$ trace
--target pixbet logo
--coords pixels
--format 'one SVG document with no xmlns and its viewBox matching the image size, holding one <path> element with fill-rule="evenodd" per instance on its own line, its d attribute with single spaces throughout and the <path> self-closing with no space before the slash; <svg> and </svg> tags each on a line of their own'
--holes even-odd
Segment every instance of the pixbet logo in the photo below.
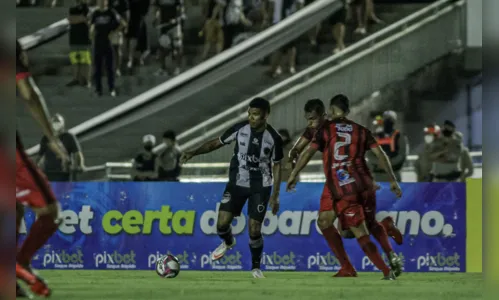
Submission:
<svg viewBox="0 0 499 300">
<path fill-rule="evenodd" d="M 120 254 L 117 250 L 112 253 L 108 253 L 105 251 L 101 253 L 94 255 L 95 262 L 95 266 L 98 268 L 100 265 L 104 264 L 106 269 L 136 269 L 136 261 L 135 259 L 136 255 L 133 250 L 126 254 Z"/>
<path fill-rule="evenodd" d="M 367 256 L 364 256 L 362 260 L 362 270 L 366 270 L 369 267 L 373 270 L 377 271 L 378 270 Z M 388 265 L 389 265 L 389 260 L 386 254 L 384 253 L 380 256 L 382 256 L 384 262 Z M 401 253 L 401 252 L 397 254 L 403 263 L 405 260 L 403 253 Z M 404 271 L 404 268 L 403 269 Z"/>
<path fill-rule="evenodd" d="M 242 270 L 242 264 L 241 260 L 242 256 L 240 252 L 237 250 L 235 254 L 227 254 L 219 260 L 214 262 L 211 259 L 211 252 L 207 255 L 201 255 L 201 267 L 202 269 L 208 266 L 215 270 Z"/>
<path fill-rule="evenodd" d="M 266 270 L 296 270 L 295 254 L 292 251 L 285 255 L 279 255 L 275 250 L 272 254 L 263 253 L 261 263 Z"/>
<path fill-rule="evenodd" d="M 424 256 L 419 256 L 417 260 L 417 269 L 419 270 L 423 267 L 428 267 L 428 271 L 447 271 L 452 272 L 461 271 L 460 264 L 460 254 L 456 253 L 447 256 L 439 252 L 436 256 L 432 256 L 428 253 Z"/>
<path fill-rule="evenodd" d="M 313 256 L 309 256 L 307 260 L 307 269 L 311 269 L 316 266 L 318 270 L 325 271 L 336 271 L 340 269 L 340 264 L 338 260 L 335 256 L 330 253 L 323 255 L 319 253 L 317 253 L 317 254 Z"/>
<path fill-rule="evenodd" d="M 51 251 L 47 253 L 43 256 L 43 266 L 48 267 L 52 265 L 56 269 L 83 269 L 84 265 L 83 254 L 81 250 L 77 250 L 76 252 L 72 253 L 68 251 L 63 250 L 61 251 Z"/>
<path fill-rule="evenodd" d="M 178 260 L 181 268 L 184 269 L 189 269 L 189 264 L 190 266 L 189 259 L 189 254 L 185 251 L 181 254 L 179 254 L 175 255 L 168 251 L 166 254 L 175 256 Z M 158 251 L 154 254 L 150 254 L 148 257 L 148 267 L 150 268 L 156 264 L 157 260 L 163 256 L 165 254 L 163 254 Z M 193 262 L 195 262 L 195 258 L 194 256 Z"/>
</svg>

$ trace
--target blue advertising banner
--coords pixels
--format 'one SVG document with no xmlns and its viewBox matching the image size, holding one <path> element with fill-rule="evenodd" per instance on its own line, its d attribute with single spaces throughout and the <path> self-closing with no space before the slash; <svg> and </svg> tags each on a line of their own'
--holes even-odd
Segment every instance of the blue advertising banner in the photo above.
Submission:
<svg viewBox="0 0 499 300">
<path fill-rule="evenodd" d="M 166 253 L 174 254 L 179 258 L 183 270 L 249 270 L 251 261 L 248 240 L 246 215 L 237 218 L 233 224 L 233 231 L 238 242 L 237 246 L 218 262 L 210 262 L 210 252 L 218 246 L 220 241 L 216 234 L 217 209 L 224 190 L 224 184 L 214 183 L 205 184 L 169 183 L 129 183 L 103 182 L 99 183 L 61 183 L 53 184 L 54 191 L 61 203 L 64 223 L 44 248 L 39 251 L 33 261 L 34 267 L 52 269 L 153 269 L 157 257 Z M 465 183 L 420 183 L 416 184 L 402 184 L 403 198 L 397 200 L 385 183 L 377 194 L 378 220 L 391 215 L 404 235 L 404 243 L 401 247 L 394 244 L 394 249 L 405 260 L 405 272 L 465 272 L 466 226 L 466 199 Z M 322 183 L 302 183 L 297 186 L 297 191 L 293 193 L 281 192 L 281 210 L 277 217 L 268 212 L 263 228 L 265 243 L 262 270 L 291 271 L 334 271 L 339 269 L 339 263 L 329 249 L 316 225 L 317 212 L 323 187 Z M 364 254 L 355 240 L 345 240 L 345 248 L 358 271 L 372 271 L 376 269 Z M 34 215 L 28 211 L 22 228 L 24 233 L 34 220 Z"/>
</svg>

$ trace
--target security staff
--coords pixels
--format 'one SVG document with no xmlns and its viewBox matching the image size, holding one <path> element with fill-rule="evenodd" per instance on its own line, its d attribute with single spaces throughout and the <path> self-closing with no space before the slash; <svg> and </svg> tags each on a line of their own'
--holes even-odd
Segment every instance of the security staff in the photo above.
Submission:
<svg viewBox="0 0 499 300">
<path fill-rule="evenodd" d="M 440 137 L 441 131 L 440 126 L 433 124 L 424 128 L 424 146 L 420 153 L 418 154 L 418 158 L 414 164 L 416 175 L 417 173 L 417 182 L 432 182 L 433 176 L 431 172 L 432 168 L 432 161 L 430 157 L 434 142 L 436 140 Z"/>
<path fill-rule="evenodd" d="M 464 148 L 465 148 L 462 142 L 462 134 L 456 131 L 456 128 L 453 122 L 448 120 L 444 122 L 441 138 L 436 139 L 432 146 L 430 157 L 433 162 L 432 166 L 433 182 L 456 182 L 464 180 L 465 174 L 461 168 L 461 158 Z"/>
<path fill-rule="evenodd" d="M 389 157 L 395 174 L 398 181 L 401 181 L 401 170 L 406 160 L 408 149 L 408 143 L 407 138 L 400 133 L 400 131 L 395 129 L 395 125 L 397 118 L 397 114 L 393 111 L 386 111 L 383 115 L 383 131 L 378 133 L 376 137 L 378 143 L 383 149 Z M 374 179 L 378 182 L 384 182 L 389 181 L 389 177 L 377 163 L 377 160 L 368 153 L 368 163 L 370 168 L 373 172 Z"/>
</svg>

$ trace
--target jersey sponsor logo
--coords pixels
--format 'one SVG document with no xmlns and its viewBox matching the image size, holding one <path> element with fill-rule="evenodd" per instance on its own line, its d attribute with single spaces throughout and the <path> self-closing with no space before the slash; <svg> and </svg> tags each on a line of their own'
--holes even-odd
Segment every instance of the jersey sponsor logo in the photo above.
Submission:
<svg viewBox="0 0 499 300">
<path fill-rule="evenodd" d="M 339 186 L 342 186 L 355 182 L 355 178 L 351 177 L 347 170 L 343 169 L 340 169 L 336 171 L 336 173 L 339 183 L 338 181 Z"/>
<path fill-rule="evenodd" d="M 417 259 L 417 269 L 420 270 L 422 269 L 426 271 L 435 272 L 461 272 L 461 259 L 460 255 L 456 252 L 451 255 L 445 255 L 445 253 L 438 252 L 436 255 L 431 255 L 427 252 L 425 256 L 419 256 Z"/>
<path fill-rule="evenodd" d="M 52 267 L 55 269 L 84 269 L 84 257 L 83 253 L 79 248 L 75 251 L 70 251 L 62 250 L 58 251 L 54 250 L 46 252 L 43 256 L 43 260 L 42 265 L 48 268 Z"/>
<path fill-rule="evenodd" d="M 252 144 L 257 145 L 259 145 L 259 141 L 258 138 L 254 138 L 252 142 Z"/>
<path fill-rule="evenodd" d="M 262 267 L 263 265 L 264 270 L 286 270 L 284 271 L 296 270 L 296 255 L 292 252 L 287 253 L 283 255 L 279 255 L 277 251 L 272 252 L 274 253 L 263 253 L 261 261 Z"/>
<path fill-rule="evenodd" d="M 338 271 L 341 267 L 341 266 L 338 260 L 335 256 L 330 253 L 325 254 L 317 253 L 315 254 L 317 255 L 312 255 L 308 257 L 307 262 L 307 269 L 311 270 L 311 269 L 315 270 L 324 271 Z"/>
<path fill-rule="evenodd" d="M 194 264 L 196 263 L 196 256 L 193 252 L 192 257 L 185 251 L 181 254 L 174 255 L 174 254 L 169 251 L 165 254 L 163 254 L 158 251 L 154 254 L 150 254 L 148 257 L 148 267 L 150 268 L 154 266 L 159 258 L 160 258 L 164 255 L 172 255 L 176 257 L 178 259 L 180 266 L 181 269 L 186 270 L 190 269 L 191 263 Z"/>
<path fill-rule="evenodd" d="M 238 153 L 237 156 L 239 161 L 244 161 L 252 163 L 262 163 L 269 162 L 269 159 L 267 158 L 260 158 L 254 155 L 250 155 L 243 153 Z"/>
<path fill-rule="evenodd" d="M 136 269 L 136 261 L 135 259 L 136 255 L 133 250 L 128 253 L 121 254 L 117 251 L 110 253 L 105 251 L 101 253 L 94 254 L 95 267 L 98 268 L 104 264 L 105 269 Z"/>
<path fill-rule="evenodd" d="M 340 132 L 352 132 L 353 130 L 353 126 L 349 124 L 336 124 L 336 130 Z"/>
<path fill-rule="evenodd" d="M 201 269 L 209 268 L 213 270 L 242 270 L 243 266 L 241 261 L 242 255 L 239 251 L 235 251 L 237 252 L 231 254 L 229 253 L 225 254 L 222 258 L 216 261 L 211 261 L 211 252 L 207 254 L 202 255 L 200 260 L 201 264 Z"/>
</svg>

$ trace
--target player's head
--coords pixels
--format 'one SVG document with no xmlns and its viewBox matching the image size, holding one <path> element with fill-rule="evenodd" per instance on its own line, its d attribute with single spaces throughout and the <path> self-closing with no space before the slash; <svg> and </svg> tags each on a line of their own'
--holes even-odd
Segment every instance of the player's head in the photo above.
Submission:
<svg viewBox="0 0 499 300">
<path fill-rule="evenodd" d="M 171 130 L 168 130 L 163 133 L 163 141 L 168 149 L 174 146 L 176 142 L 176 136 L 175 132 Z"/>
<path fill-rule="evenodd" d="M 257 97 L 252 100 L 249 105 L 248 112 L 248 119 L 251 127 L 257 129 L 261 128 L 266 125 L 267 119 L 270 113 L 270 102 L 263 98 Z"/>
<path fill-rule="evenodd" d="M 308 100 L 304 107 L 305 117 L 307 121 L 307 127 L 312 128 L 318 128 L 320 124 L 324 121 L 326 112 L 325 106 L 321 99 L 313 99 L 309 100 Z"/>
<path fill-rule="evenodd" d="M 350 105 L 348 97 L 342 94 L 339 94 L 335 96 L 330 100 L 330 112 L 332 119 L 336 118 L 343 117 L 349 114 L 350 110 Z"/>
<path fill-rule="evenodd" d="M 440 135 L 441 131 L 440 127 L 439 126 L 435 124 L 430 124 L 432 125 L 429 125 L 424 128 L 424 139 L 426 144 L 430 144 Z"/>
<path fill-rule="evenodd" d="M 57 113 L 53 115 L 51 120 L 52 124 L 52 126 L 56 134 L 60 134 L 64 132 L 65 130 L 65 121 L 62 115 L 58 113 Z"/>
<path fill-rule="evenodd" d="M 451 121 L 449 120 L 445 120 L 443 126 L 442 131 L 442 135 L 445 137 L 452 137 L 456 130 L 456 128 L 455 124 Z"/>
</svg>

